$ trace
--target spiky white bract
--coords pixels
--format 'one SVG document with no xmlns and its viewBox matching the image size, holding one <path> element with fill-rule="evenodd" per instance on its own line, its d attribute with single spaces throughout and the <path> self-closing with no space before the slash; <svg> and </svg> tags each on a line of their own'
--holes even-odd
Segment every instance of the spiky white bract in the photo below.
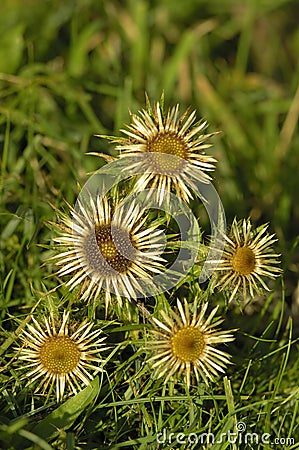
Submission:
<svg viewBox="0 0 299 450">
<path fill-rule="evenodd" d="M 134 156 L 134 162 L 130 164 L 127 170 L 138 175 L 135 187 L 135 191 L 142 191 L 147 188 L 155 189 L 159 196 L 157 200 L 161 203 L 171 190 L 185 201 L 189 201 L 192 196 L 192 189 L 197 190 L 196 181 L 208 183 L 211 179 L 207 172 L 214 170 L 216 159 L 205 154 L 204 150 L 210 147 L 209 139 L 214 133 L 206 134 L 202 133 L 208 125 L 206 121 L 195 122 L 197 112 L 193 111 L 188 117 L 188 110 L 179 118 L 179 105 L 168 109 L 168 113 L 164 116 L 160 103 L 156 102 L 153 110 L 149 107 L 140 111 L 139 115 L 131 114 L 131 122 L 126 129 L 120 130 L 129 137 L 116 140 L 119 144 L 116 148 L 120 150 L 120 157 Z"/>
<path fill-rule="evenodd" d="M 154 371 L 154 376 L 158 378 L 165 377 L 165 384 L 171 379 L 178 381 L 182 375 L 189 389 L 193 377 L 198 383 L 202 378 L 207 385 L 220 372 L 224 373 L 224 369 L 229 363 L 230 355 L 223 351 L 215 347 L 215 345 L 232 341 L 234 338 L 230 331 L 221 331 L 216 327 L 224 321 L 218 317 L 213 321 L 218 308 L 214 308 L 205 320 L 204 317 L 208 307 L 208 302 L 199 307 L 195 299 L 191 312 L 190 307 L 185 299 L 183 305 L 180 300 L 177 300 L 177 311 L 171 310 L 168 315 L 165 311 L 161 311 L 161 316 L 162 320 L 152 317 L 155 326 L 150 332 L 147 348 L 153 353 L 148 362 L 150 366 Z"/>
<path fill-rule="evenodd" d="M 275 278 L 281 273 L 281 269 L 275 266 L 280 262 L 279 257 L 280 255 L 273 252 L 272 246 L 277 240 L 274 233 L 270 235 L 266 232 L 269 225 L 266 224 L 262 225 L 257 232 L 252 229 L 252 225 L 250 219 L 245 219 L 240 223 L 235 218 L 232 224 L 230 234 L 222 236 L 225 241 L 225 247 L 221 257 L 218 261 L 214 261 L 215 265 L 215 270 L 219 272 L 217 285 L 221 291 L 225 290 L 230 293 L 229 301 L 232 301 L 238 292 L 241 292 L 245 301 L 249 290 L 251 298 L 265 290 L 269 292 L 269 288 L 263 278 Z"/>
<path fill-rule="evenodd" d="M 88 385 L 102 368 L 104 361 L 100 356 L 100 352 L 107 348 L 103 342 L 106 338 L 102 336 L 102 330 L 98 329 L 91 330 L 95 324 L 86 320 L 79 325 L 74 331 L 70 332 L 69 321 L 69 312 L 64 311 L 60 325 L 54 320 L 53 315 L 45 319 L 40 323 L 34 317 L 30 317 L 32 322 L 27 324 L 27 329 L 23 331 L 21 337 L 22 345 L 19 350 L 18 355 L 18 360 L 23 363 L 21 369 L 26 371 L 25 377 L 28 381 L 27 385 L 31 384 L 40 379 L 40 382 L 35 391 L 50 395 L 56 386 L 56 394 L 57 402 L 60 402 L 63 398 L 65 391 L 70 391 L 75 395 L 82 387 L 82 385 Z"/>
<path fill-rule="evenodd" d="M 155 225 L 146 226 L 147 216 L 140 206 L 133 200 L 129 207 L 120 202 L 113 205 L 107 197 L 98 197 L 94 200 L 91 196 L 88 204 L 84 204 L 79 200 L 76 208 L 71 211 L 72 218 L 64 217 L 62 222 L 63 232 L 55 240 L 58 244 L 60 252 L 53 258 L 59 267 L 58 276 L 72 276 L 66 284 L 71 290 L 82 285 L 82 300 L 97 299 L 101 291 L 105 291 L 106 306 L 108 306 L 112 292 L 121 303 L 121 297 L 136 298 L 148 292 L 155 287 L 152 281 L 153 275 L 158 274 L 164 271 L 164 260 L 161 256 L 164 250 L 164 243 L 161 239 L 162 231 Z"/>
</svg>

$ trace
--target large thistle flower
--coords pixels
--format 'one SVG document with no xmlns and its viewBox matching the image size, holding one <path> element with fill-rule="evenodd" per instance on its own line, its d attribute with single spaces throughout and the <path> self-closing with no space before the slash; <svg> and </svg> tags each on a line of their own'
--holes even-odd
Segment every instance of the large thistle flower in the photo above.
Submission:
<svg viewBox="0 0 299 450">
<path fill-rule="evenodd" d="M 222 290 L 226 290 L 230 292 L 229 302 L 235 297 L 238 291 L 241 291 L 245 300 L 249 289 L 250 296 L 254 297 L 255 293 L 260 293 L 263 289 L 269 291 L 268 287 L 264 280 L 264 277 L 275 278 L 281 273 L 281 269 L 274 266 L 279 263 L 279 254 L 275 254 L 272 250 L 272 244 L 277 241 L 274 234 L 270 235 L 266 232 L 268 225 L 262 225 L 257 232 L 253 231 L 250 219 L 244 220 L 238 223 L 234 218 L 230 234 L 224 236 L 226 244 L 221 259 L 216 261 L 215 270 L 219 271 L 219 278 L 217 285 Z"/>
<path fill-rule="evenodd" d="M 152 275 L 164 271 L 164 261 L 160 256 L 164 249 L 160 236 L 162 232 L 153 225 L 149 227 L 145 226 L 146 217 L 142 209 L 133 201 L 129 208 L 120 203 L 112 205 L 106 197 L 97 197 L 95 201 L 90 197 L 89 204 L 78 201 L 78 208 L 70 210 L 72 218 L 64 217 L 61 227 L 63 232 L 55 240 L 58 244 L 60 251 L 53 259 L 60 268 L 58 272 L 60 276 L 70 275 L 71 277 L 66 284 L 71 290 L 80 285 L 82 286 L 82 299 L 98 298 L 101 290 L 105 290 L 106 307 L 111 297 L 111 292 L 115 294 L 120 301 L 121 296 L 135 298 L 147 292 L 152 285 Z"/>
<path fill-rule="evenodd" d="M 45 318 L 42 325 L 32 316 L 32 324 L 27 324 L 27 330 L 24 330 L 21 336 L 22 345 L 18 355 L 18 359 L 23 362 L 21 368 L 25 370 L 28 369 L 25 376 L 28 380 L 27 386 L 39 379 L 42 379 L 34 392 L 39 392 L 42 388 L 42 394 L 51 393 L 55 384 L 57 401 L 61 401 L 64 395 L 65 390 L 68 390 L 75 394 L 81 389 L 81 385 L 88 385 L 94 377 L 95 374 L 102 370 L 103 361 L 99 356 L 99 352 L 106 349 L 103 342 L 106 338 L 101 336 L 103 331 L 99 330 L 92 330 L 94 324 L 85 320 L 78 328 L 70 332 L 68 323 L 69 319 L 69 312 L 64 311 L 61 324 L 58 327 L 53 317 Z"/>
<path fill-rule="evenodd" d="M 196 181 L 207 183 L 211 178 L 206 172 L 213 171 L 216 160 L 212 157 L 204 154 L 204 150 L 212 146 L 207 141 L 215 133 L 203 134 L 204 129 L 208 126 L 206 121 L 195 122 L 197 113 L 193 111 L 189 116 L 187 111 L 179 118 L 179 105 L 169 109 L 165 116 L 158 101 L 152 110 L 149 104 L 147 109 L 141 110 L 138 115 L 131 114 L 131 122 L 126 129 L 120 130 L 129 137 L 116 140 L 120 144 L 117 148 L 121 151 L 120 157 L 132 156 L 134 161 L 126 169 L 138 175 L 135 187 L 136 191 L 142 191 L 147 188 L 157 189 L 160 204 L 163 198 L 167 198 L 167 194 L 173 189 L 176 194 L 186 201 L 193 197 L 190 189 L 197 190 Z"/>
<path fill-rule="evenodd" d="M 224 321 L 218 318 L 212 323 L 218 307 L 214 308 L 207 318 L 204 318 L 208 305 L 206 302 L 199 310 L 196 299 L 193 304 L 193 312 L 191 313 L 186 299 L 183 306 L 181 302 L 177 299 L 177 312 L 171 310 L 169 315 L 165 312 L 161 310 L 162 321 L 156 318 L 152 319 L 156 327 L 150 331 L 151 336 L 147 344 L 148 349 L 154 354 L 149 360 L 149 364 L 154 371 L 154 377 L 165 377 L 165 383 L 172 378 L 179 379 L 182 374 L 189 389 L 192 376 L 194 375 L 198 383 L 202 378 L 207 384 L 220 372 L 224 372 L 224 368 L 229 362 L 230 355 L 215 347 L 216 344 L 231 342 L 234 338 L 230 331 L 221 331 L 216 327 Z"/>
</svg>

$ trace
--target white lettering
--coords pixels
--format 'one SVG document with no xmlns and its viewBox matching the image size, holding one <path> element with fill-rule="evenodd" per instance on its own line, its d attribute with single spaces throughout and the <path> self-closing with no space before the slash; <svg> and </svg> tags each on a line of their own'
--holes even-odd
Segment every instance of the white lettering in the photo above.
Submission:
<svg viewBox="0 0 299 450">
<path fill-rule="evenodd" d="M 183 433 L 179 433 L 176 438 L 177 442 L 180 444 L 185 444 L 186 442 L 187 441 L 183 438 L 185 438 L 185 434 Z M 184 440 L 181 440 L 181 436 L 182 438 Z"/>
<path fill-rule="evenodd" d="M 158 433 L 156 438 L 157 442 L 157 443 L 164 444 L 166 441 L 166 430 L 164 427 L 163 432 Z M 160 436 L 163 436 L 163 440 L 160 440 Z"/>
</svg>

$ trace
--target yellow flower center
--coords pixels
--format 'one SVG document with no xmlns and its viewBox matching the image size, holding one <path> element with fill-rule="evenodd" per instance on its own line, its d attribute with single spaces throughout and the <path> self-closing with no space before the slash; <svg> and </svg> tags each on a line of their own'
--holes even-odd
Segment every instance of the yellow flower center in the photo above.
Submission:
<svg viewBox="0 0 299 450">
<path fill-rule="evenodd" d="M 178 330 L 171 339 L 171 346 L 173 354 L 179 359 L 184 362 L 190 362 L 198 360 L 202 355 L 206 346 L 205 336 L 199 329 L 194 327 L 188 326 L 188 327 Z"/>
<path fill-rule="evenodd" d="M 186 149 L 185 145 L 181 139 L 175 134 L 166 133 L 164 134 L 158 134 L 153 141 L 148 144 L 148 151 L 153 152 L 160 153 L 164 153 L 176 156 L 182 158 L 186 158 Z"/>
<path fill-rule="evenodd" d="M 105 225 L 101 226 L 97 225 L 94 230 L 86 239 L 85 246 L 86 257 L 90 267 L 98 271 L 100 270 L 107 275 L 111 272 L 111 268 L 119 273 L 125 273 L 131 267 L 136 256 L 136 249 L 134 245 L 133 239 L 130 234 L 123 229 L 115 227 L 112 233 L 111 225 Z"/>
<path fill-rule="evenodd" d="M 107 260 L 114 258 L 118 253 L 117 248 L 116 250 L 114 243 L 111 241 L 106 242 L 102 243 L 100 248 L 101 252 L 105 259 L 109 259 Z"/>
<path fill-rule="evenodd" d="M 244 246 L 245 247 L 240 247 L 238 248 L 233 256 L 231 263 L 234 271 L 239 273 L 243 275 L 248 275 L 252 273 L 254 271 L 256 262 L 255 254 L 254 254 L 253 250 L 248 247 Z"/>
<path fill-rule="evenodd" d="M 77 345 L 70 337 L 66 336 L 53 336 L 46 338 L 40 349 L 39 354 L 40 362 L 42 366 L 46 371 L 56 375 L 68 374 L 75 370 L 78 365 L 80 361 L 81 356 L 81 352 Z"/>
<path fill-rule="evenodd" d="M 154 153 L 151 157 L 156 170 L 168 173 L 172 171 L 178 171 L 182 167 L 182 163 L 181 159 L 187 159 L 187 149 L 185 144 L 181 138 L 175 134 L 169 133 L 165 133 L 163 134 L 158 134 L 153 140 L 149 142 L 147 147 L 147 151 Z"/>
</svg>

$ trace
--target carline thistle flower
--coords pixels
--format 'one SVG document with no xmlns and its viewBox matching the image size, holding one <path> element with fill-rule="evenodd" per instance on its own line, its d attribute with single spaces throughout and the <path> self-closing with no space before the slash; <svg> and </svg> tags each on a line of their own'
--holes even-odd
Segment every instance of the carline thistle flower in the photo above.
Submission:
<svg viewBox="0 0 299 450">
<path fill-rule="evenodd" d="M 203 304 L 199 309 L 196 299 L 193 304 L 193 312 L 191 313 L 189 304 L 184 299 L 184 305 L 177 299 L 177 313 L 172 309 L 168 315 L 165 311 L 161 311 L 162 321 L 154 317 L 152 318 L 155 328 L 149 331 L 149 339 L 147 343 L 147 349 L 154 355 L 150 357 L 148 362 L 150 366 L 154 371 L 154 376 L 158 378 L 165 377 L 165 384 L 171 379 L 179 380 L 181 374 L 186 382 L 188 389 L 194 374 L 198 383 L 202 378 L 207 385 L 219 372 L 223 372 L 226 365 L 230 363 L 230 355 L 214 346 L 217 344 L 226 343 L 235 339 L 230 331 L 222 331 L 217 328 L 223 320 L 218 318 L 212 323 L 218 307 L 214 308 L 205 320 L 204 317 L 208 307 L 208 303 Z"/>
<path fill-rule="evenodd" d="M 224 236 L 225 242 L 225 247 L 222 255 L 220 259 L 215 262 L 215 270 L 219 272 L 217 285 L 221 291 L 226 290 L 230 292 L 229 302 L 233 300 L 237 293 L 241 291 L 246 300 L 248 289 L 251 297 L 262 292 L 262 290 L 270 291 L 264 280 L 264 277 L 275 278 L 283 271 L 274 265 L 279 264 L 279 254 L 275 254 L 272 250 L 272 244 L 276 242 L 275 234 L 269 235 L 266 231 L 269 226 L 265 224 L 260 227 L 257 232 L 253 231 L 250 219 L 244 220 L 238 223 L 234 218 L 230 233 Z"/>
<path fill-rule="evenodd" d="M 102 289 L 105 291 L 106 308 L 111 298 L 111 291 L 121 304 L 121 297 L 136 298 L 152 286 L 152 274 L 160 274 L 164 269 L 164 259 L 160 256 L 165 247 L 161 241 L 161 231 L 154 225 L 147 227 L 145 223 L 147 218 L 140 206 L 133 201 L 129 207 L 120 202 L 113 203 L 106 197 L 98 197 L 94 200 L 91 196 L 88 205 L 78 201 L 78 208 L 70 210 L 72 218 L 67 217 L 63 218 L 61 235 L 55 238 L 61 251 L 52 258 L 60 268 L 57 272 L 59 276 L 72 276 L 66 284 L 71 290 L 81 284 L 83 300 L 97 299 Z"/>
<path fill-rule="evenodd" d="M 202 121 L 195 123 L 197 113 L 193 111 L 188 117 L 188 110 L 179 118 L 179 105 L 168 109 L 168 113 L 164 116 L 160 103 L 156 102 L 153 110 L 149 107 L 140 111 L 139 115 L 131 114 L 131 122 L 126 129 L 120 130 L 129 137 L 127 138 L 114 139 L 121 145 L 116 146 L 120 153 L 120 157 L 134 157 L 133 161 L 127 169 L 138 175 L 134 189 L 139 192 L 147 188 L 156 189 L 157 200 L 162 203 L 163 198 L 167 198 L 167 194 L 172 190 L 187 203 L 192 197 L 191 189 L 197 191 L 196 180 L 207 184 L 211 179 L 207 172 L 214 170 L 214 158 L 205 154 L 204 150 L 212 146 L 207 142 L 215 133 L 203 134 L 208 122 Z"/>
<path fill-rule="evenodd" d="M 101 336 L 102 330 L 92 330 L 94 324 L 86 320 L 81 323 L 74 332 L 70 332 L 69 327 L 69 312 L 64 311 L 60 326 L 57 325 L 52 315 L 44 320 L 41 324 L 32 316 L 32 324 L 27 324 L 27 330 L 23 330 L 21 337 L 22 344 L 18 357 L 20 361 L 28 363 L 19 368 L 28 370 L 25 376 L 28 380 L 27 386 L 39 379 L 42 379 L 34 392 L 42 390 L 42 394 L 48 392 L 49 396 L 56 385 L 56 392 L 57 402 L 60 402 L 63 398 L 65 391 L 68 390 L 75 394 L 82 389 L 82 385 L 88 385 L 99 371 L 102 371 L 102 367 L 104 362 L 99 355 L 100 352 L 107 349 L 103 342 L 106 338 Z"/>
</svg>

